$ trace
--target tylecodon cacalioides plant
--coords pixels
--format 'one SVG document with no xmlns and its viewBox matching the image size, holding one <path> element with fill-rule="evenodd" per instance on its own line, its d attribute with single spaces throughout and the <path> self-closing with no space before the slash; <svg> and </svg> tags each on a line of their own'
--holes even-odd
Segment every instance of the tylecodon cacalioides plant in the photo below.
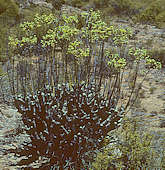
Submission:
<svg viewBox="0 0 165 170">
<path fill-rule="evenodd" d="M 108 132 L 120 126 L 123 115 L 126 108 L 131 105 L 131 95 L 127 104 L 118 108 L 118 102 L 121 96 L 121 86 L 123 78 L 124 69 L 128 67 L 129 61 L 136 66 L 136 74 L 137 74 L 140 61 L 143 60 L 152 67 L 160 68 L 161 64 L 148 56 L 145 49 L 133 48 L 129 49 L 127 53 L 122 51 L 126 46 L 131 35 L 131 30 L 117 27 L 108 24 L 102 21 L 100 13 L 92 10 L 86 12 L 82 12 L 80 15 L 68 16 L 64 14 L 57 17 L 52 14 L 48 15 L 40 15 L 36 14 L 33 20 L 20 24 L 23 34 L 21 35 L 11 35 L 9 38 L 9 44 L 14 53 L 20 53 L 21 61 L 27 59 L 24 50 L 27 50 L 29 58 L 36 54 L 36 48 L 45 54 L 40 53 L 36 67 L 33 71 L 33 75 L 28 73 L 32 70 L 27 70 L 27 76 L 21 79 L 21 86 L 24 93 L 19 96 L 13 83 L 13 90 L 15 105 L 18 110 L 22 115 L 23 121 L 26 126 L 25 130 L 32 141 L 24 146 L 24 151 L 12 151 L 22 156 L 27 155 L 29 160 L 20 162 L 20 164 L 29 164 L 38 159 L 40 155 L 49 158 L 50 161 L 40 168 L 54 168 L 57 166 L 62 169 L 67 168 L 72 168 L 82 169 L 87 159 L 86 155 L 89 151 L 93 151 L 101 147 L 102 140 L 106 136 Z M 44 73 L 41 75 L 40 64 L 44 62 Z M 105 69 L 108 73 L 108 77 L 105 76 Z M 111 49 L 105 47 L 106 42 Z M 133 83 L 135 88 L 136 81 L 136 77 Z M 12 62 L 15 57 L 11 56 Z M 131 94 L 135 91 L 133 87 Z M 78 23 L 83 23 L 81 27 Z M 62 67 L 59 66 L 61 61 Z"/>
</svg>

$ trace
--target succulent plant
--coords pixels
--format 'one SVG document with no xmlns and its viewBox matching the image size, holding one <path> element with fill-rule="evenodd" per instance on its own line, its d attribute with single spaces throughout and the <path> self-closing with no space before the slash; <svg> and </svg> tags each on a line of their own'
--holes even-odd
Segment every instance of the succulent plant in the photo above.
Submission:
<svg viewBox="0 0 165 170">
<path fill-rule="evenodd" d="M 49 86 L 45 86 L 44 88 L 33 95 L 28 94 L 25 96 L 19 96 L 15 98 L 15 106 L 22 115 L 22 119 L 25 125 L 26 133 L 30 136 L 31 142 L 24 144 L 24 148 L 11 151 L 22 156 L 28 156 L 28 159 L 22 160 L 17 165 L 26 165 L 31 163 L 38 159 L 40 156 L 49 158 L 50 161 L 46 164 L 39 167 L 45 169 L 50 169 L 53 167 L 57 166 L 61 169 L 68 168 L 82 169 L 83 163 L 87 161 L 87 155 L 88 151 L 94 151 L 102 147 L 102 143 L 108 132 L 120 126 L 124 111 L 122 109 L 118 110 L 113 106 L 113 102 L 104 99 L 100 93 L 98 93 L 94 83 L 89 84 L 81 83 L 71 87 L 67 84 L 63 84 L 56 86 L 53 91 Z"/>
</svg>

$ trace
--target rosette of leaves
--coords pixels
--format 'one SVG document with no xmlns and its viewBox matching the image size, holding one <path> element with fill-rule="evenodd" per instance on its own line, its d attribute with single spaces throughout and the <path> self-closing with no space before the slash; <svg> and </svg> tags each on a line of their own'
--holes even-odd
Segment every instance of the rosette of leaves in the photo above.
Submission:
<svg viewBox="0 0 165 170">
<path fill-rule="evenodd" d="M 30 136 L 31 142 L 24 144 L 23 149 L 15 150 L 10 150 L 21 156 L 27 156 L 28 158 L 19 162 L 18 165 L 26 165 L 31 163 L 38 159 L 40 156 L 49 158 L 49 162 L 42 165 L 39 169 L 50 169 L 53 167 L 59 167 L 60 169 L 71 168 L 79 169 L 84 167 L 84 163 L 89 159 L 87 155 L 88 151 L 94 151 L 102 147 L 102 143 L 108 132 L 120 126 L 124 111 L 122 109 L 118 110 L 116 109 L 112 100 L 110 101 L 102 97 L 102 95 L 98 93 L 93 83 L 89 84 L 82 83 L 78 85 L 74 85 L 70 88 L 68 84 L 59 85 L 52 91 L 48 85 L 43 90 L 39 91 L 34 95 L 20 96 L 15 98 L 15 106 L 22 115 L 22 119 L 26 127 L 26 133 Z"/>
</svg>

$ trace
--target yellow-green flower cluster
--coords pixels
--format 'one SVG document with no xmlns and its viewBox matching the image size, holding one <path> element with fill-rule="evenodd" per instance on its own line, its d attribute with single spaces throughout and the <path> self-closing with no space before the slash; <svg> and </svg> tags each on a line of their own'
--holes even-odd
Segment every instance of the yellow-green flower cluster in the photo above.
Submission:
<svg viewBox="0 0 165 170">
<path fill-rule="evenodd" d="M 74 36 L 76 36 L 79 32 L 80 31 L 76 28 L 73 28 L 67 25 L 62 25 L 64 26 L 60 26 L 56 29 L 58 29 L 57 32 L 57 37 L 60 41 L 60 39 L 64 40 L 68 40 L 68 41 L 72 40 Z"/>
<path fill-rule="evenodd" d="M 31 31 L 35 28 L 43 27 L 43 25 L 47 25 L 47 26 L 51 24 L 56 21 L 56 19 L 54 15 L 52 14 L 47 15 L 43 14 L 44 15 L 39 16 L 39 14 L 37 14 L 34 16 L 34 20 L 32 21 L 27 21 L 21 24 L 20 23 L 20 28 L 24 31 Z"/>
<path fill-rule="evenodd" d="M 82 48 L 80 47 L 84 44 L 81 42 L 76 40 L 76 41 L 70 43 L 68 49 L 67 54 L 72 54 L 73 55 L 78 59 L 82 59 L 84 57 L 88 57 L 89 55 L 89 48 L 86 48 L 85 50 Z"/>
<path fill-rule="evenodd" d="M 9 37 L 9 45 L 13 48 L 17 48 L 18 44 L 21 47 L 28 44 L 37 44 L 39 38 L 40 39 L 44 33 L 44 32 L 50 27 L 48 26 L 57 21 L 55 16 L 52 14 L 46 15 L 44 14 L 39 16 L 39 14 L 36 14 L 34 17 L 33 21 L 27 21 L 20 24 L 19 26 L 23 32 L 23 34 L 21 38 L 17 38 L 13 36 Z M 51 33 L 50 29 L 46 32 L 48 32 L 48 35 L 43 36 L 43 40 L 50 40 L 47 42 L 43 43 L 43 46 L 49 45 L 53 45 L 54 41 L 53 36 L 55 35 L 53 34 L 51 35 L 52 31 Z M 38 30 L 39 28 L 40 30 L 40 31 Z"/>
<path fill-rule="evenodd" d="M 49 46 L 54 47 L 55 45 L 56 43 L 57 45 L 56 36 L 56 29 L 52 30 L 53 29 L 50 29 L 48 30 L 46 35 L 42 37 L 44 39 L 41 40 L 42 46 L 42 47 L 46 47 Z"/>
<path fill-rule="evenodd" d="M 19 39 L 15 37 L 9 36 L 9 43 L 8 43 L 12 48 L 16 48 L 19 43 L 20 43 Z"/>
<path fill-rule="evenodd" d="M 123 69 L 126 65 L 126 60 L 123 58 L 119 57 L 119 54 L 111 54 L 109 57 L 110 60 L 108 61 L 108 65 L 117 69 Z"/>
<path fill-rule="evenodd" d="M 133 57 L 138 61 L 146 58 L 147 56 L 147 50 L 143 48 L 142 49 L 138 48 L 130 48 L 128 54 Z"/>
<path fill-rule="evenodd" d="M 125 28 L 119 28 L 112 25 L 110 26 L 106 23 L 101 20 L 101 16 L 100 12 L 96 12 L 92 10 L 91 9 L 88 13 L 83 11 L 80 15 L 68 16 L 65 14 L 61 16 L 63 17 L 58 19 L 51 13 L 48 15 L 44 14 L 42 15 L 36 14 L 33 21 L 28 21 L 21 24 L 20 23 L 20 27 L 23 33 L 22 37 L 18 37 L 14 36 L 9 37 L 9 44 L 13 50 L 18 48 L 16 47 L 24 47 L 24 45 L 29 45 L 33 44 L 41 43 L 43 48 L 48 47 L 54 47 L 59 44 L 66 45 L 67 50 L 67 54 L 72 54 L 75 58 L 77 60 L 83 59 L 85 57 L 89 57 L 89 53 L 90 49 L 85 47 L 87 47 L 86 41 L 90 43 L 100 42 L 107 41 L 108 39 L 112 40 L 112 45 L 121 46 L 128 43 L 128 38 L 132 35 L 132 31 L 128 28 L 124 29 Z M 157 68 L 161 68 L 161 64 L 152 59 L 147 56 L 147 50 L 138 48 L 130 48 L 128 53 L 130 57 L 131 57 L 137 62 L 142 59 L 146 59 L 146 63 Z M 120 56 L 115 52 L 111 53 L 106 53 L 106 55 L 109 59 L 108 64 L 111 67 L 115 69 L 123 69 L 126 65 L 126 59 Z M 83 27 L 79 28 L 77 26 L 79 19 L 84 23 Z M 78 37 L 83 39 L 81 41 L 77 41 Z"/>
<path fill-rule="evenodd" d="M 146 58 L 146 64 L 153 68 L 160 69 L 162 68 L 161 62 L 157 62 L 156 60 L 151 58 L 148 56 Z"/>
<path fill-rule="evenodd" d="M 89 24 L 94 23 L 100 20 L 101 20 L 101 16 L 99 11 L 96 12 L 92 9 L 90 10 L 88 15 L 85 14 L 87 13 L 82 13 L 82 15 L 86 15 L 88 19 L 88 22 Z"/>
<path fill-rule="evenodd" d="M 89 13 L 83 12 L 81 14 L 82 19 L 85 20 L 86 25 L 81 29 L 82 37 L 83 38 L 90 38 L 91 42 L 94 42 L 98 40 L 101 41 L 107 39 L 111 36 L 113 28 L 113 26 L 111 26 L 109 27 L 106 23 L 101 20 L 101 17 L 99 12 L 96 12 L 92 10 L 91 9 Z"/>
<path fill-rule="evenodd" d="M 128 28 L 127 29 L 121 28 L 113 28 L 113 40 L 115 44 L 120 46 L 124 44 L 127 44 L 130 36 L 132 35 L 132 31 Z"/>
<path fill-rule="evenodd" d="M 142 48 L 143 49 L 137 48 L 131 48 L 130 47 L 129 52 L 128 54 L 136 59 L 134 60 L 137 61 L 137 62 L 141 60 L 145 60 L 147 65 L 151 65 L 149 66 L 153 68 L 161 69 L 162 65 L 161 66 L 161 62 L 159 62 L 154 59 L 150 58 L 150 56 L 148 54 L 146 49 Z"/>
<path fill-rule="evenodd" d="M 86 26 L 81 29 L 83 39 L 84 38 L 90 38 L 91 42 L 100 41 L 101 41 L 105 40 L 109 38 L 113 39 L 114 43 L 117 45 L 122 45 L 128 43 L 129 36 L 133 35 L 132 34 L 132 30 L 131 32 L 130 28 L 122 29 L 124 28 L 116 28 L 113 26 L 108 26 L 107 23 L 103 22 L 101 19 L 100 13 L 92 10 L 91 9 L 89 13 L 85 13 L 85 12 L 81 14 L 82 18 L 87 22 Z"/>
<path fill-rule="evenodd" d="M 69 24 L 73 25 L 75 23 L 76 25 L 79 21 L 78 20 L 78 16 L 77 15 L 71 16 L 66 16 L 66 14 L 63 14 L 62 17 L 65 23 L 71 25 Z"/>
<path fill-rule="evenodd" d="M 44 24 L 49 25 L 55 22 L 57 22 L 57 19 L 56 18 L 53 14 L 49 13 L 51 14 L 47 15 L 44 14 L 40 16 L 39 14 L 36 14 L 34 18 L 34 21 L 33 21 L 36 27 L 40 27 L 44 25 Z"/>
<path fill-rule="evenodd" d="M 34 22 L 30 22 L 26 21 L 26 22 L 20 24 L 20 28 L 25 32 L 26 31 L 34 30 L 33 29 L 35 25 Z"/>
<path fill-rule="evenodd" d="M 106 23 L 101 21 L 97 21 L 96 23 L 92 24 L 91 35 L 92 39 L 95 40 L 104 40 L 108 38 L 112 33 L 112 27 L 108 27 Z"/>
<path fill-rule="evenodd" d="M 37 39 L 36 35 L 32 35 L 34 36 L 26 37 L 22 37 L 22 39 L 20 40 L 20 44 L 22 47 L 25 43 L 29 44 L 27 43 L 32 44 L 36 44 L 37 43 Z"/>
<path fill-rule="evenodd" d="M 37 42 L 37 38 L 35 34 L 34 36 L 24 37 L 23 37 L 19 40 L 18 38 L 10 37 L 9 38 L 9 45 L 14 48 L 15 48 L 19 45 L 21 47 L 27 44 L 36 44 Z"/>
</svg>

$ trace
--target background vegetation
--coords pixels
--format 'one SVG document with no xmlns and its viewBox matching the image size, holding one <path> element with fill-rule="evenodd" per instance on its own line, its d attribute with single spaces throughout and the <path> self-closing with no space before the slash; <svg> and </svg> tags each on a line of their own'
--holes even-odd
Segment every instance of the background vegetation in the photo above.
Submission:
<svg viewBox="0 0 165 170">
<path fill-rule="evenodd" d="M 47 2 L 51 2 L 54 6 L 55 8 L 60 9 L 58 8 L 64 4 L 65 4 L 84 9 L 92 8 L 101 10 L 103 11 L 105 15 L 116 15 L 121 17 L 126 16 L 124 17 L 129 16 L 129 17 L 134 19 L 135 22 L 139 22 L 146 23 L 155 24 L 158 26 L 163 27 L 165 20 L 164 22 L 165 1 L 163 0 L 138 0 L 140 1 L 132 0 L 90 0 L 92 1 L 86 0 L 81 1 L 79 0 L 69 0 L 71 1 L 65 0 L 57 0 L 55 1 L 51 0 L 47 0 Z"/>
<path fill-rule="evenodd" d="M 148 167 L 153 168 L 154 164 L 154 158 L 156 154 L 152 148 L 152 136 L 148 133 L 140 131 L 139 130 L 140 126 L 137 119 L 129 118 L 125 118 L 121 130 L 111 133 L 110 132 L 111 136 L 114 133 L 116 137 L 121 140 L 116 140 L 116 143 L 112 144 L 110 139 L 106 138 L 105 139 L 105 146 L 102 152 L 98 153 L 97 157 L 95 158 L 95 162 L 93 162 L 92 166 L 94 170 L 106 170 L 110 167 L 114 169 L 139 169 L 143 168 L 145 169 L 150 168 Z"/>
<path fill-rule="evenodd" d="M 19 9 L 17 4 L 12 0 L 0 0 L 0 61 L 5 61 L 7 58 L 6 54 L 7 48 L 8 39 L 7 41 L 8 33 L 8 32 L 11 26 L 12 25 L 16 23 L 19 19 Z"/>
</svg>

